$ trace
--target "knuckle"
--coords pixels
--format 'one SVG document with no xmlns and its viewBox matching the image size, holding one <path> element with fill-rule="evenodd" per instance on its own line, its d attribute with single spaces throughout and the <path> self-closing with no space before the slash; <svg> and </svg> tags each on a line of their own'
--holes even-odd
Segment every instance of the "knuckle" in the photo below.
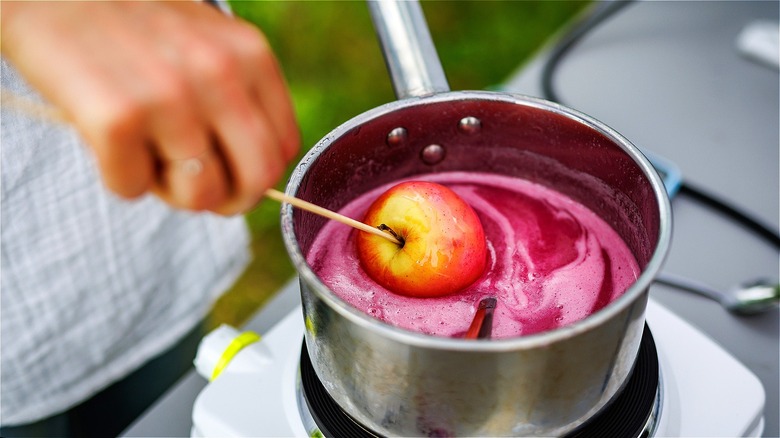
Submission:
<svg viewBox="0 0 780 438">
<path fill-rule="evenodd" d="M 237 215 L 242 213 L 243 211 L 240 205 L 235 198 L 234 198 L 207 210 L 220 215 L 227 216 L 232 216 Z"/>
<path fill-rule="evenodd" d="M 192 189 L 183 197 L 182 202 L 185 208 L 196 211 L 203 211 L 210 210 L 223 201 L 224 196 L 220 195 L 219 191 L 209 187 L 202 185 Z"/>
<path fill-rule="evenodd" d="M 142 175 L 117 175 L 113 173 L 107 175 L 104 168 L 104 184 L 113 193 L 124 199 L 135 199 L 145 194 L 149 190 L 151 183 L 151 178 L 146 178 Z"/>
<path fill-rule="evenodd" d="M 239 64 L 234 53 L 208 45 L 204 45 L 199 48 L 193 56 L 194 70 L 201 73 L 207 80 L 213 83 L 219 84 L 230 83 L 239 71 Z"/>
<path fill-rule="evenodd" d="M 265 178 L 260 172 L 253 172 L 246 175 L 242 175 L 235 183 L 235 189 L 234 193 L 236 198 L 241 199 L 241 203 L 244 204 L 254 202 L 260 199 L 268 186 L 267 180 Z"/>
<path fill-rule="evenodd" d="M 146 106 L 151 109 L 155 109 L 162 112 L 171 110 L 176 107 L 187 103 L 190 99 L 190 88 L 186 78 L 182 75 L 171 72 L 159 73 L 155 84 L 148 94 Z"/>
<path fill-rule="evenodd" d="M 258 173 L 253 173 L 248 175 L 244 175 L 240 180 L 236 182 L 236 194 L 243 199 L 259 199 L 259 198 L 265 190 L 267 182 L 263 176 Z"/>
<path fill-rule="evenodd" d="M 160 115 L 179 107 L 186 108 L 190 98 L 190 88 L 186 78 L 171 71 L 159 71 L 147 77 L 143 87 L 135 90 L 113 90 L 92 96 L 83 106 L 84 110 L 76 123 L 83 127 L 87 137 L 99 144 L 109 145 L 117 143 L 129 136 L 137 137 L 145 135 L 153 116 Z"/>
<path fill-rule="evenodd" d="M 125 199 L 130 200 L 139 198 L 147 192 L 147 186 L 143 184 L 136 184 L 129 186 L 123 186 L 114 191 L 116 194 Z"/>
<path fill-rule="evenodd" d="M 236 43 L 245 55 L 246 56 L 257 59 L 266 59 L 271 58 L 272 52 L 269 43 L 264 34 L 255 27 L 245 23 L 241 23 L 242 25 L 238 27 L 235 34 L 236 38 Z"/>
<path fill-rule="evenodd" d="M 83 117 L 81 124 L 86 127 L 88 136 L 96 139 L 98 144 L 107 145 L 118 143 L 123 137 L 138 131 L 143 126 L 145 110 L 144 106 L 135 100 L 122 96 L 117 95 L 108 97 L 89 105 L 89 109 Z"/>
</svg>

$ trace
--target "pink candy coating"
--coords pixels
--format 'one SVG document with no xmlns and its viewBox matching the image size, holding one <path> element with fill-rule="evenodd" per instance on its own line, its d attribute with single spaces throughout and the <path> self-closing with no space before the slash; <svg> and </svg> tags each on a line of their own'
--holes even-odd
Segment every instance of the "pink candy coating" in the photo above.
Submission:
<svg viewBox="0 0 780 438">
<path fill-rule="evenodd" d="M 446 185 L 473 207 L 482 223 L 488 245 L 488 264 L 482 276 L 462 292 L 437 298 L 414 298 L 394 294 L 373 281 L 360 267 L 354 241 L 356 230 L 334 221 L 328 222 L 319 233 L 307 257 L 308 263 L 326 285 L 338 296 L 358 309 L 389 324 L 409 330 L 437 336 L 460 337 L 467 329 L 481 297 L 492 295 L 498 299 L 493 321 L 493 338 L 509 338 L 553 329 L 578 321 L 599 310 L 624 293 L 640 274 L 637 262 L 625 243 L 606 222 L 590 210 L 564 195 L 549 188 L 521 179 L 486 173 L 449 172 L 415 177 L 414 180 L 427 180 Z M 350 202 L 339 212 L 353 218 L 362 218 L 372 202 L 399 180 L 364 194 Z"/>
</svg>

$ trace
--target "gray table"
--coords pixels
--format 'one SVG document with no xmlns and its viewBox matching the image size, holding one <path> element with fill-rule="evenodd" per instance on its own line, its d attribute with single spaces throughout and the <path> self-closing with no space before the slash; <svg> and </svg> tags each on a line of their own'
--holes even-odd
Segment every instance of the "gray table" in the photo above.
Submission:
<svg viewBox="0 0 780 438">
<path fill-rule="evenodd" d="M 705 188 L 777 229 L 779 208 L 780 92 L 778 71 L 743 57 L 734 46 L 742 27 L 756 19 L 778 20 L 778 2 L 641 2 L 625 9 L 587 37 L 563 60 L 554 78 L 559 97 L 568 105 L 599 119 L 623 134 L 636 145 L 671 160 L 681 169 L 683 177 L 699 187 Z M 767 276 L 777 281 L 780 258 L 776 249 L 723 217 L 686 198 L 673 199 L 673 241 L 664 270 L 703 281 L 724 291 L 747 279 Z M 778 310 L 752 318 L 734 317 L 711 300 L 656 285 L 650 290 L 653 297 L 715 340 L 760 378 L 767 393 L 765 436 L 778 437 L 778 378 L 780 358 Z M 507 88 L 530 95 L 540 95 L 541 59 L 516 74 Z"/>
<path fill-rule="evenodd" d="M 778 19 L 778 2 L 644 2 L 631 6 L 596 30 L 565 59 L 556 76 L 557 90 L 567 104 L 603 121 L 643 148 L 673 161 L 681 168 L 684 178 L 715 193 L 777 229 L 780 193 L 780 112 L 778 72 L 740 56 L 735 47 L 736 37 L 744 25 L 757 18 Z M 768 276 L 777 280 L 780 257 L 773 247 L 691 200 L 681 197 L 673 199 L 674 239 L 665 270 L 698 279 L 725 290 L 746 279 Z M 760 378 L 767 392 L 764 436 L 778 437 L 778 373 L 780 369 L 779 311 L 749 318 L 733 317 L 717 304 L 701 297 L 656 285 L 650 290 L 653 297 L 716 341 Z M 189 434 L 193 401 L 206 382 L 192 371 L 124 432 L 124 436 L 185 436 Z M 248 328 L 264 332 L 298 303 L 297 288 L 291 282 L 251 320 Z M 506 87 L 525 94 L 538 95 L 541 57 L 512 76 Z"/>
</svg>

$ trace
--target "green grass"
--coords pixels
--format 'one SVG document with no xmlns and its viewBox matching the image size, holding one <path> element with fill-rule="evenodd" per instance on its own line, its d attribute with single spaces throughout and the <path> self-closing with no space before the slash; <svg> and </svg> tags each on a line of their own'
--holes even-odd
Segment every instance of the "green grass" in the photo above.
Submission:
<svg viewBox="0 0 780 438">
<path fill-rule="evenodd" d="M 395 99 L 366 5 L 363 1 L 233 1 L 231 5 L 235 14 L 255 24 L 263 30 L 282 64 L 294 102 L 303 140 L 303 153 L 338 125 L 367 110 Z M 536 51 L 559 29 L 589 3 L 582 1 L 438 1 L 421 3 L 451 89 L 456 90 L 488 89 L 501 83 Z M 238 325 L 244 322 L 289 279 L 295 274 L 281 240 L 279 221 L 279 205 L 272 201 L 265 201 L 246 217 L 253 235 L 254 260 L 237 284 L 215 305 L 211 318 L 212 324 L 223 323 Z"/>
</svg>

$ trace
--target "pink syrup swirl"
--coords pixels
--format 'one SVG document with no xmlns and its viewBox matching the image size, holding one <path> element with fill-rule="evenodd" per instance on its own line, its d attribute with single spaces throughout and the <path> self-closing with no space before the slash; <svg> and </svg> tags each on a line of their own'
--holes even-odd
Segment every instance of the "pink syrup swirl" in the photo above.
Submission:
<svg viewBox="0 0 780 438">
<path fill-rule="evenodd" d="M 607 223 L 593 212 L 570 198 L 547 187 L 521 179 L 487 173 L 449 172 L 419 176 L 412 179 L 432 181 L 448 186 L 475 209 L 485 229 L 489 259 L 484 274 L 467 288 L 454 294 L 436 298 L 413 298 L 395 294 L 374 282 L 361 268 L 355 247 L 354 233 L 361 232 L 334 221 L 328 222 L 320 232 L 307 256 L 307 262 L 324 283 L 339 297 L 361 311 L 389 324 L 409 330 L 442 337 L 461 337 L 467 329 L 482 297 L 495 296 L 498 303 L 494 313 L 492 335 L 494 339 L 527 335 L 557 328 L 581 320 L 602 308 L 625 292 L 640 274 L 637 262 L 625 243 Z M 350 202 L 339 212 L 360 221 L 371 204 L 380 194 L 401 181 L 396 181 L 364 194 Z"/>
</svg>

